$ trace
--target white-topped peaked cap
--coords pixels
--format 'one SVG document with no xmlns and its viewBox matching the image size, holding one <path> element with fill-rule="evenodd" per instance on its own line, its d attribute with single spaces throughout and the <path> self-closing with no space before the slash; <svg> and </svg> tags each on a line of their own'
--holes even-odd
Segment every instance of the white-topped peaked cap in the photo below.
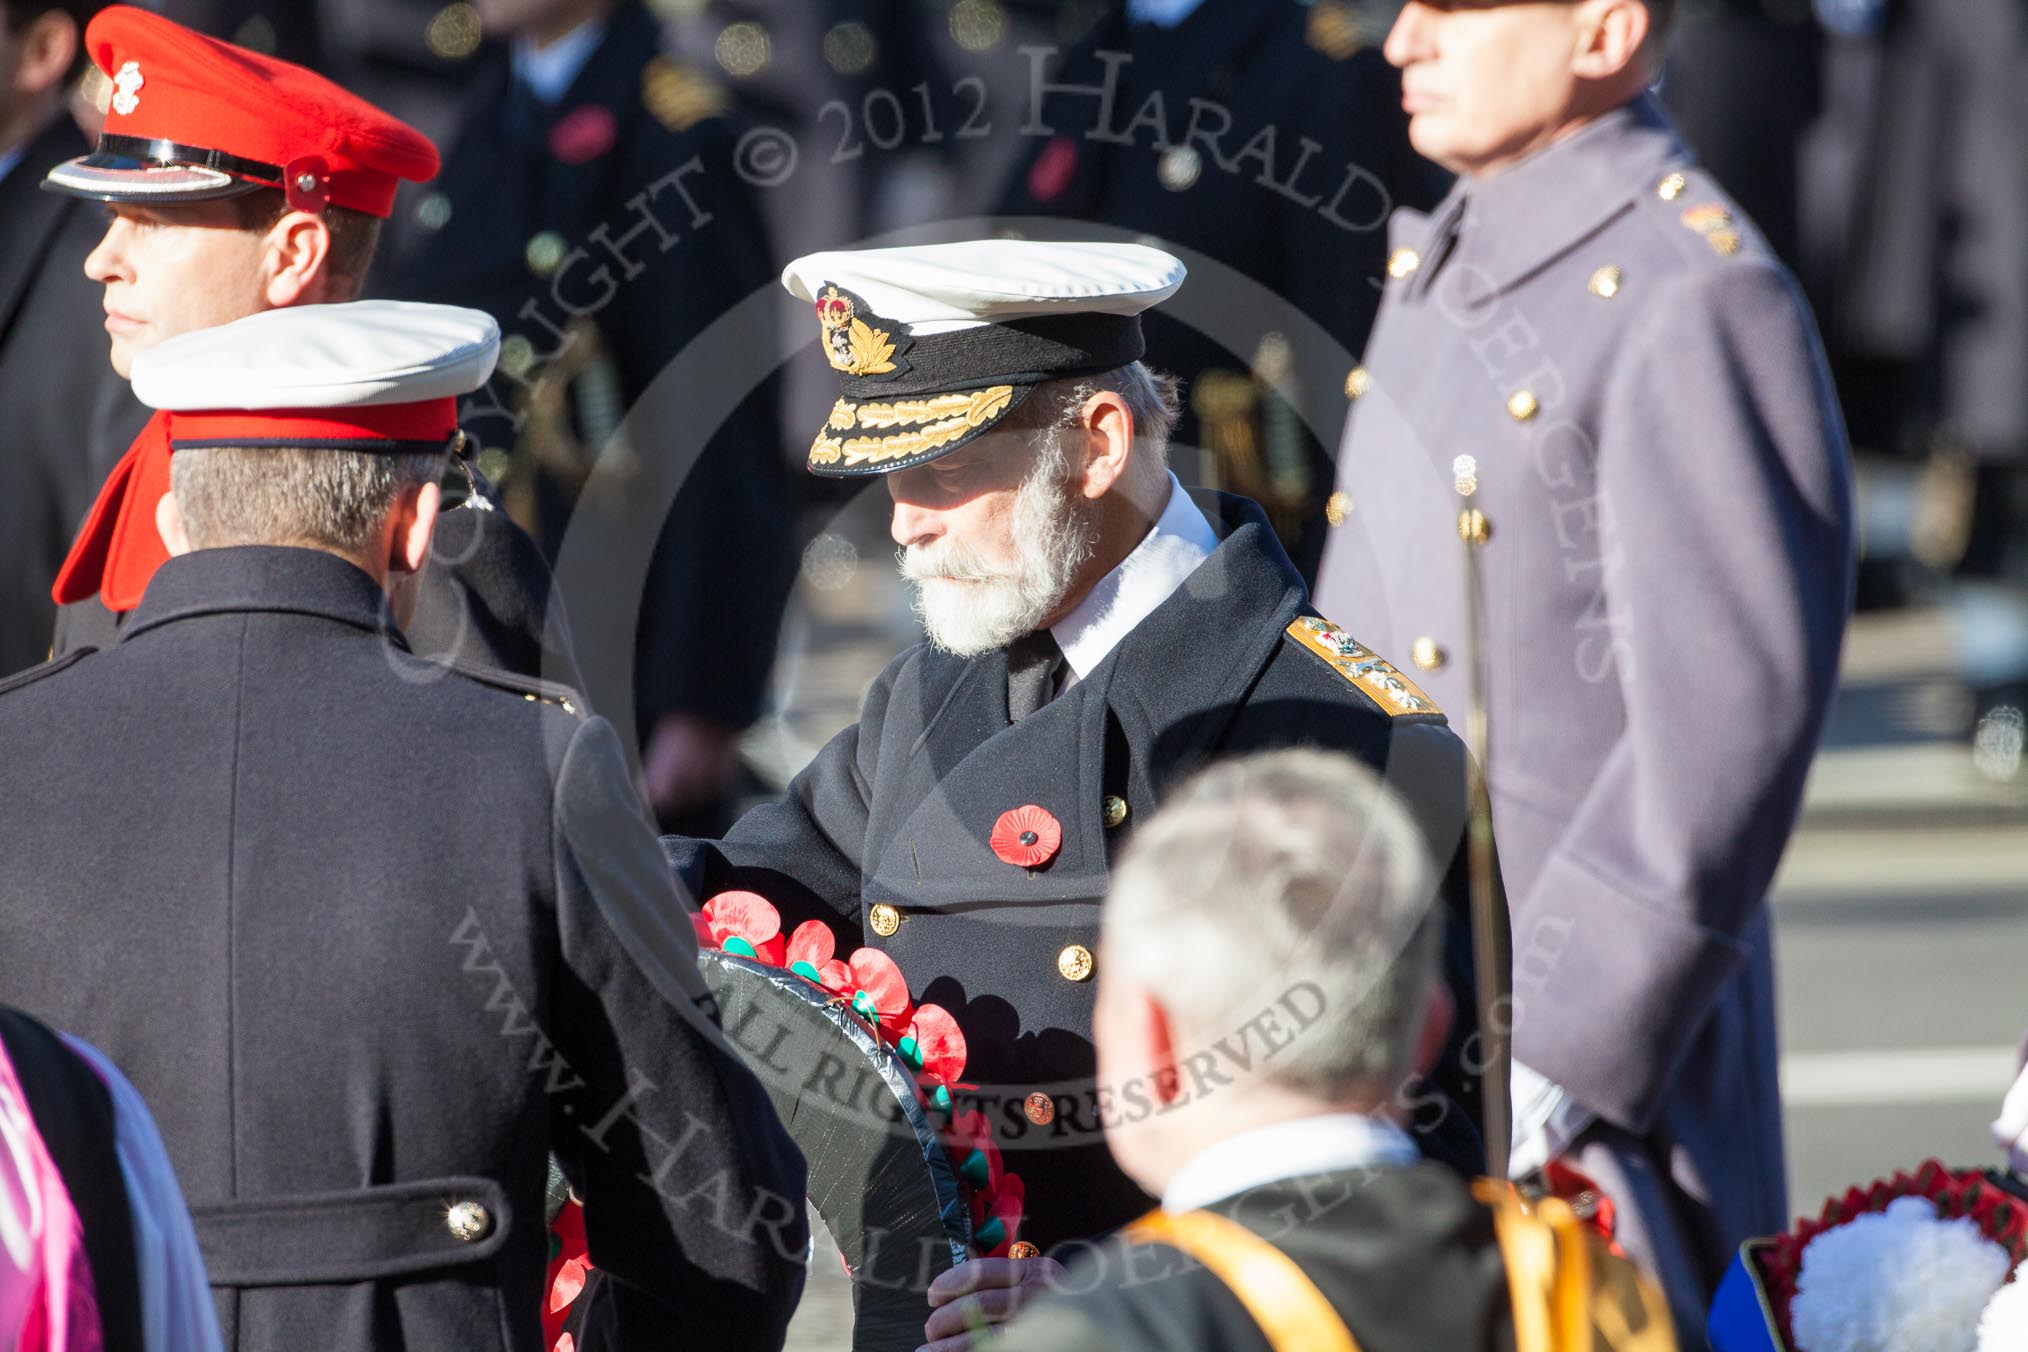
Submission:
<svg viewBox="0 0 2028 1352">
<path fill-rule="evenodd" d="M 1043 381 L 1116 369 L 1141 358 L 1144 348 L 1138 315 L 1175 293 L 1186 276 L 1182 261 L 1161 250 L 1134 244 L 982 240 L 946 244 L 808 254 L 787 265 L 782 282 L 791 293 L 813 305 L 826 358 L 840 374 L 841 396 L 810 449 L 809 468 L 816 474 L 838 477 L 890 473 L 946 455 L 988 430 Z"/>
<path fill-rule="evenodd" d="M 241 411 L 356 408 L 424 403 L 463 396 L 480 388 L 492 374 L 501 344 L 498 325 L 489 314 L 466 308 L 410 302 L 373 300 L 280 308 L 171 338 L 137 355 L 131 372 L 135 396 L 152 408 L 180 411 Z"/>
</svg>

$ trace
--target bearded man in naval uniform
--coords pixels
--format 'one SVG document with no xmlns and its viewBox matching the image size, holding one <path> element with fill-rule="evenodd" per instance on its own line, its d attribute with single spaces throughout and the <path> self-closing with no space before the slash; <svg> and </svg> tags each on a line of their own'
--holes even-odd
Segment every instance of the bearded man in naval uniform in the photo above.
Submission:
<svg viewBox="0 0 2028 1352">
<path fill-rule="evenodd" d="M 841 396 L 811 445 L 808 468 L 821 476 L 878 478 L 892 496 L 891 530 L 928 636 L 879 674 L 856 725 L 837 735 L 776 801 L 749 812 L 722 841 L 666 837 L 665 850 L 694 903 L 735 888 L 766 895 L 791 925 L 814 916 L 894 958 L 917 998 L 950 1009 L 969 1041 L 968 1082 L 956 1106 L 982 1109 L 1027 1193 L 1021 1254 L 1101 1235 L 1146 1210 L 1148 1199 L 1107 1157 L 1100 1126 L 1110 1115 L 1149 1111 L 1096 1090 L 1091 1037 L 1093 956 L 1111 863 L 1137 821 L 1192 769 L 1215 757 L 1299 743 L 1342 749 L 1382 774 L 1412 805 L 1440 875 L 1457 856 L 1465 797 L 1463 749 L 1436 706 L 1394 668 L 1309 608 L 1307 592 L 1257 504 L 1224 494 L 1187 494 L 1165 466 L 1165 436 L 1176 415 L 1175 383 L 1144 366 L 1139 315 L 1183 284 L 1182 264 L 1150 247 L 999 240 L 809 255 L 788 266 L 784 285 L 815 308 L 822 353 L 841 377 Z M 1458 1049 L 1472 1022 L 1462 1018 L 1448 1058 L 1397 1107 L 1426 1151 L 1472 1170 L 1481 1158 Z M 967 1309 L 1002 1319 L 1055 1269 L 1047 1260 L 976 1258 L 931 1289 L 933 1302 L 983 1292 Z M 1323 1002 L 1356 992 L 1264 995 L 1263 1018 L 1229 1039 L 1234 1057 L 1273 1055 L 1276 1031 L 1298 1030 Z M 1218 1093 L 1230 1070 L 1207 1056 L 1187 1067 L 1191 1094 Z M 1468 934 L 1453 924 L 1452 987 L 1469 991 Z M 1454 866 L 1445 898 L 1462 905 Z"/>
</svg>

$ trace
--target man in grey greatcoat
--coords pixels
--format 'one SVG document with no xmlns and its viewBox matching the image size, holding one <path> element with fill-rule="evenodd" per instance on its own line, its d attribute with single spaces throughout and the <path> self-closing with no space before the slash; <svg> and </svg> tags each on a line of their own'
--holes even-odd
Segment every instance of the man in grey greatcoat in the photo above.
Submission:
<svg viewBox="0 0 2028 1352">
<path fill-rule="evenodd" d="M 1388 38 L 1417 148 L 1462 176 L 1434 216 L 1397 213 L 1384 303 L 1364 362 L 1347 381 L 1354 400 L 1337 478 L 1351 506 L 1326 551 L 1318 603 L 1383 650 L 1409 655 L 1439 704 L 1466 707 L 1475 652 L 1487 670 L 1488 778 L 1514 935 L 1515 1173 L 1561 1158 L 1594 1178 L 1617 1203 L 1622 1242 L 1662 1277 L 1680 1318 L 1700 1326 L 1709 1293 L 1740 1240 L 1786 1221 L 1766 892 L 1792 825 L 1834 682 L 1854 566 L 1849 455 L 1814 325 L 1794 282 L 1735 204 L 1695 166 L 1646 87 L 1660 57 L 1672 6 L 1660 0 L 1449 6 L 1410 0 Z M 1479 551 L 1481 638 L 1474 642 L 1461 534 Z"/>
</svg>

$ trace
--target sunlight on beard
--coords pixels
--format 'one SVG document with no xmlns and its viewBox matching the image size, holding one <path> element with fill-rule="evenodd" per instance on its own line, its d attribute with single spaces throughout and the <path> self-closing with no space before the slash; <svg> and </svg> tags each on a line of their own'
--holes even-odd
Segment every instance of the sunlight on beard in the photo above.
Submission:
<svg viewBox="0 0 2028 1352">
<path fill-rule="evenodd" d="M 1078 570 L 1096 548 L 1097 506 L 1079 495 L 1066 471 L 1060 436 L 1053 432 L 1041 436 L 1035 465 L 1017 489 L 1011 520 L 1015 559 L 1010 569 L 996 569 L 968 542 L 949 536 L 928 545 L 911 545 L 899 552 L 901 574 L 915 586 L 914 607 L 933 646 L 958 656 L 973 656 L 1001 647 L 1034 630 L 1064 602 Z"/>
</svg>

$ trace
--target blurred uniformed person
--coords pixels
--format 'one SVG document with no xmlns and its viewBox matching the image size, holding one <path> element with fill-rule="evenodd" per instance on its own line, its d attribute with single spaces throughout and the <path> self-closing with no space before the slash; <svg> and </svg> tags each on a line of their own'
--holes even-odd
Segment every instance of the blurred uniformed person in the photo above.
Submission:
<svg viewBox="0 0 2028 1352">
<path fill-rule="evenodd" d="M 103 285 L 103 318 L 113 369 L 125 377 L 136 355 L 168 337 L 273 308 L 351 299 L 365 276 L 399 180 L 428 178 L 438 167 L 436 148 L 418 133 L 311 72 L 210 38 L 142 10 L 116 4 L 96 15 L 86 33 L 86 48 L 103 75 L 104 128 L 92 153 L 51 167 L 43 184 L 56 192 L 109 203 L 104 237 L 85 260 L 86 275 Z M 444 566 L 428 574 L 412 633 L 420 651 L 477 658 L 518 671 L 576 682 L 567 628 L 551 597 L 548 570 L 528 537 L 492 506 L 483 485 L 473 484 L 469 511 L 447 512 L 436 545 Z M 55 651 L 109 644 L 167 553 L 154 524 L 156 505 L 168 489 L 169 455 L 158 418 L 149 422 L 108 476 L 52 587 L 59 610 Z"/>
<path fill-rule="evenodd" d="M 49 586 L 100 482 L 145 420 L 145 413 L 104 360 L 105 333 L 98 289 L 84 275 L 82 263 L 103 233 L 104 223 L 92 206 L 39 190 L 44 172 L 90 148 L 67 107 L 79 73 L 91 65 L 82 55 L 83 26 L 97 3 L 60 3 L 56 0 L 7 0 L 0 8 L 0 404 L 8 419 L 7 451 L 0 459 L 0 674 L 45 660 L 56 614 Z"/>
<path fill-rule="evenodd" d="M 1435 705 L 1386 662 L 1308 607 L 1306 590 L 1256 504 L 1233 496 L 1186 494 L 1163 462 L 1174 385 L 1144 366 L 1140 314 L 1177 290 L 1184 270 L 1172 256 L 1138 245 L 977 242 L 811 255 L 790 264 L 783 281 L 808 303 L 842 393 L 809 447 L 812 473 L 881 481 L 894 501 L 891 527 L 929 639 L 899 656 L 872 684 L 859 722 L 832 741 L 774 803 L 751 810 L 723 840 L 665 839 L 678 879 L 699 902 L 729 888 L 765 894 L 790 922 L 817 917 L 890 954 L 924 999 L 949 1008 L 966 1034 L 974 1092 L 1027 1191 L 1022 1234 L 1040 1248 L 1101 1233 L 1136 1215 L 1146 1198 L 1104 1155 L 1090 1044 L 1092 949 L 1112 855 L 1179 776 L 1209 757 L 1259 747 L 1311 742 L 1344 749 L 1403 786 L 1439 859 L 1452 858 L 1462 821 L 1463 751 Z M 1469 1169 L 1478 1163 L 1468 1078 L 1453 1060 L 1416 1109 L 1425 1148 Z"/>
<path fill-rule="evenodd" d="M 1832 691 L 1850 596 L 1853 556 L 1850 468 L 1843 431 L 1813 323 L 1795 283 L 1737 207 L 1693 162 L 1645 87 L 1662 52 L 1671 7 L 1662 0 L 1450 6 L 1410 0 L 1388 38 L 1417 148 L 1463 175 L 1435 216 L 1396 214 L 1388 291 L 1361 371 L 1338 472 L 1353 505 L 1327 550 L 1318 595 L 1381 645 L 1409 654 L 1440 703 L 1466 699 L 1475 659 L 1486 665 L 1490 792 L 1514 934 L 1515 1169 L 1563 1156 L 1618 1202 L 1621 1242 L 1658 1272 L 1691 1328 L 1742 1239 L 1777 1229 L 1786 1219 L 1766 892 L 1790 831 Z M 1465 549 L 1479 550 L 1481 589 L 1468 607 Z"/>
<path fill-rule="evenodd" d="M 1202 449 L 1184 474 L 1262 502 L 1304 576 L 1313 576 L 1323 545 L 1334 449 L 1324 446 L 1343 419 L 1345 355 L 1362 351 L 1384 280 L 1387 213 L 1395 205 L 1427 208 L 1443 194 L 1448 177 L 1408 147 L 1397 76 L 1377 50 L 1384 23 L 1354 0 L 1134 0 L 1033 79 L 1020 163 L 998 208 L 1030 236 L 1076 238 L 1094 222 L 1204 254 L 1261 287 L 1270 301 L 1241 294 L 1227 301 L 1223 327 L 1201 327 L 1158 313 L 1148 321 L 1150 347 L 1182 378 L 1186 399 L 1176 443 Z M 1061 226 L 1029 222 L 1035 216 L 1062 217 Z"/>
<path fill-rule="evenodd" d="M 475 7 L 489 34 L 503 40 L 476 62 L 461 126 L 439 182 L 407 199 L 375 289 L 383 294 L 469 305 L 494 314 L 507 334 L 502 371 L 469 423 L 498 470 L 508 507 L 565 573 L 562 586 L 620 587 L 598 549 L 585 567 L 563 560 L 573 523 L 582 528 L 575 550 L 619 527 L 635 497 L 672 467 L 687 435 L 709 433 L 700 453 L 682 472 L 644 583 L 637 652 L 628 667 L 649 795 L 666 822 L 715 831 L 738 784 L 737 736 L 759 716 L 794 564 L 789 476 L 767 380 L 717 428 L 691 429 L 689 390 L 644 395 L 693 343 L 772 351 L 768 324 L 706 333 L 725 311 L 768 288 L 774 272 L 754 195 L 735 164 L 729 94 L 705 73 L 663 55 L 657 20 L 640 0 L 483 0 Z M 593 676 L 593 698 L 609 706 L 621 695 Z"/>
<path fill-rule="evenodd" d="M 1135 837 L 1107 899 L 1094 1032 L 1102 1085 L 1142 1087 L 1165 1111 L 1113 1119 L 1106 1136 L 1115 1159 L 1161 1203 L 1112 1242 L 1080 1257 L 1061 1296 L 1025 1312 L 997 1347 L 1009 1352 L 1389 1352 L 1596 1349 L 1659 1352 L 1673 1348 L 1666 1302 L 1556 1201 L 1526 1215 L 1511 1191 L 1420 1161 L 1393 1108 L 1403 1084 L 1438 1055 L 1452 1011 L 1438 962 L 1443 914 L 1430 906 L 1429 868 L 1412 820 L 1376 777 L 1342 756 L 1284 749 L 1214 766 L 1183 787 Z M 1317 1022 L 1295 1035 L 1285 1031 L 1229 1092 L 1182 1094 L 1188 1059 L 1214 1050 L 1267 1001 L 1301 982 L 1335 995 Z"/>
<path fill-rule="evenodd" d="M 498 328 L 481 312 L 383 302 L 279 309 L 166 341 L 134 358 L 135 393 L 165 413 L 173 483 L 156 516 L 171 553 L 109 651 L 82 650 L 14 678 L 0 695 L 0 989 L 34 1014 L 91 1040 L 121 1065 L 154 1110 L 195 1214 L 227 1347 L 537 1348 L 547 1240 L 542 1197 L 552 1151 L 585 1204 L 591 1247 L 627 1346 L 777 1347 L 803 1277 L 803 1164 L 756 1082 L 720 1035 L 690 934 L 611 729 L 561 688 L 463 663 L 448 673 L 411 653 L 400 628 L 428 559 L 459 397 L 481 385 L 497 354 Z"/>
</svg>

